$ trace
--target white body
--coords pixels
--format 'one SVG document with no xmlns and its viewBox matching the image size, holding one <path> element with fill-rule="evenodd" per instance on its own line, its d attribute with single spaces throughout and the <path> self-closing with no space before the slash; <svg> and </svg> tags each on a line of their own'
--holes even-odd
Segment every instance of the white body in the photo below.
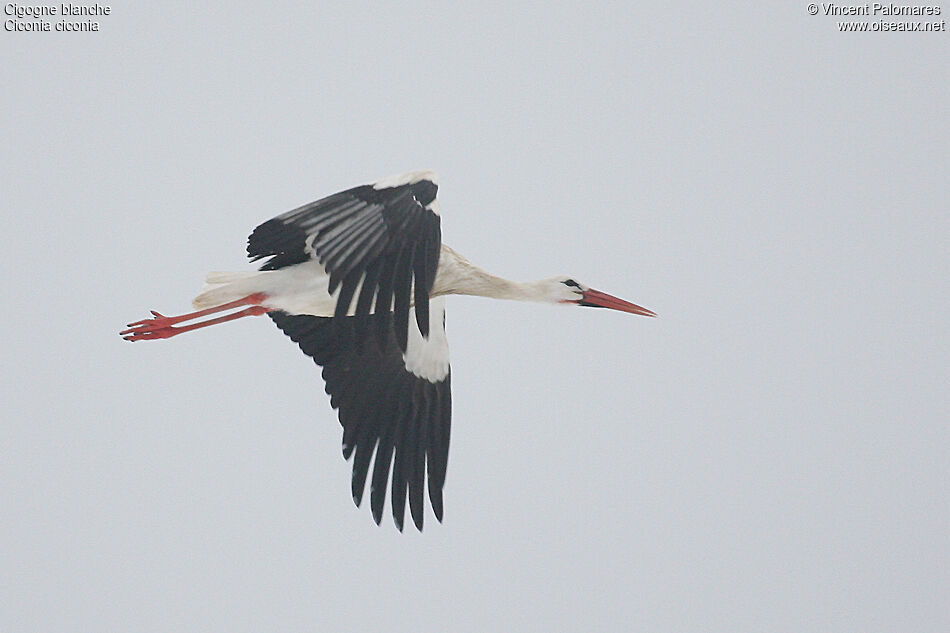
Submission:
<svg viewBox="0 0 950 633">
<path fill-rule="evenodd" d="M 235 301 L 257 292 L 268 295 L 261 305 L 296 315 L 302 314 L 325 317 L 333 317 L 339 288 L 332 296 L 328 291 L 329 277 L 321 264 L 316 259 L 273 271 L 213 272 L 208 274 L 205 287 L 200 295 L 193 300 L 195 308 L 202 309 Z M 436 278 L 430 296 L 434 298 L 449 294 L 471 295 L 525 301 L 554 302 L 578 299 L 577 293 L 553 280 L 522 283 L 509 281 L 490 274 L 475 266 L 443 243 Z M 360 291 L 358 287 L 347 313 L 353 315 Z"/>
</svg>

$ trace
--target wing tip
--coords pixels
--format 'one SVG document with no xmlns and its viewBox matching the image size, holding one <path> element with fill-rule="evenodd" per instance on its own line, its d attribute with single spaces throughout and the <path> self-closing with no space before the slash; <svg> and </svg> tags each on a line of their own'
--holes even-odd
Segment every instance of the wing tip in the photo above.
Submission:
<svg viewBox="0 0 950 633">
<path fill-rule="evenodd" d="M 410 510 L 411 517 L 414 524 L 418 531 L 422 532 L 424 523 L 424 506 L 417 509 L 411 505 Z"/>
</svg>

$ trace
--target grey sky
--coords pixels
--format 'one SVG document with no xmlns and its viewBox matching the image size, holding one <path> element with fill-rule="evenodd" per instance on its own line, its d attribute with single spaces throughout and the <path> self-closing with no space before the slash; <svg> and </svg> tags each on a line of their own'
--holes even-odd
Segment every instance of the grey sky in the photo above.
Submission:
<svg viewBox="0 0 950 633">
<path fill-rule="evenodd" d="M 805 2 L 698 3 L 510 3 L 450 8 L 444 3 L 391 6 L 351 3 L 116 4 L 98 33 L 0 33 L 5 249 L 0 449 L 0 628 L 4 631 L 770 631 L 950 631 L 950 454 L 947 321 L 950 35 L 943 33 L 839 33 L 833 17 L 808 15 Z M 243 269 L 245 236 L 262 220 L 339 189 L 420 167 L 439 171 L 444 241 L 493 273 L 522 280 L 564 274 L 659 312 L 656 320 L 600 311 L 449 298 L 447 317 L 454 386 L 453 436 L 442 526 L 428 516 L 424 534 L 373 525 L 368 508 L 354 509 L 336 420 L 316 367 L 266 319 L 249 319 L 166 341 L 129 345 L 116 332 L 152 308 L 171 314 L 187 310 L 207 270 Z"/>
</svg>

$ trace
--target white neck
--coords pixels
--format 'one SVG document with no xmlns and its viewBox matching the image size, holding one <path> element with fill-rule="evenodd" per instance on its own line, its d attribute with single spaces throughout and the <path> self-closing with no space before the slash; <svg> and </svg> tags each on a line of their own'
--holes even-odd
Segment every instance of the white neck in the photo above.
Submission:
<svg viewBox="0 0 950 633">
<path fill-rule="evenodd" d="M 432 295 L 457 294 L 512 300 L 545 302 L 549 301 L 546 290 L 547 286 L 545 281 L 515 282 L 495 276 L 474 265 L 452 249 L 443 244 L 441 252 L 438 271 L 433 290 Z"/>
</svg>

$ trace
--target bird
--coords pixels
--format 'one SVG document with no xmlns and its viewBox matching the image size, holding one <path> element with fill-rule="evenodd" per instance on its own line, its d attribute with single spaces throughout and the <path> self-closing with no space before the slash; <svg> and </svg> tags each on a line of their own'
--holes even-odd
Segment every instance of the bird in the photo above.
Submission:
<svg viewBox="0 0 950 633">
<path fill-rule="evenodd" d="M 389 177 L 341 191 L 283 213 L 257 226 L 248 238 L 246 252 L 251 261 L 265 260 L 258 270 L 208 273 L 201 293 L 193 300 L 194 312 L 171 317 L 151 310 L 152 317 L 131 323 L 119 334 L 127 341 L 157 340 L 245 317 L 266 315 L 321 368 L 326 390 L 343 430 L 342 453 L 346 461 L 352 458 L 351 495 L 359 508 L 370 473 L 370 507 L 377 526 L 381 522 L 388 487 L 394 525 L 402 532 L 407 499 L 413 524 L 423 530 L 426 488 L 432 513 L 441 524 L 444 515 L 443 490 L 446 476 L 451 424 L 451 373 L 445 327 L 445 296 L 454 294 L 563 305 L 605 308 L 655 318 L 655 312 L 592 288 L 565 275 L 531 282 L 512 282 L 484 271 L 442 242 L 438 178 L 432 170 L 419 170 Z M 222 312 L 227 314 L 200 321 L 195 320 Z"/>
</svg>

